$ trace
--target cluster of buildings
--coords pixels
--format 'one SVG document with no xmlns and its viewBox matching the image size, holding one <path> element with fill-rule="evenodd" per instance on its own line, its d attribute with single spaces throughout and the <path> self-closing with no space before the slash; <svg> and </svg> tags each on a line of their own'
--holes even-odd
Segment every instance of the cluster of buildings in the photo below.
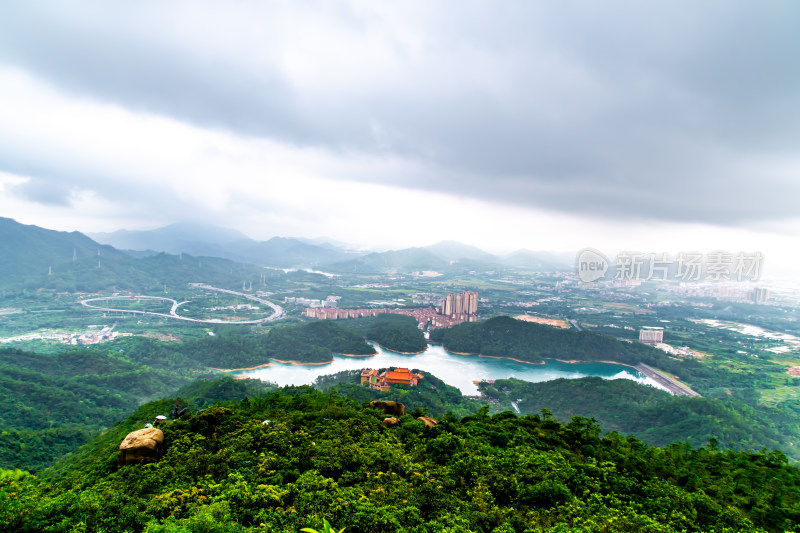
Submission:
<svg viewBox="0 0 800 533">
<path fill-rule="evenodd" d="M 440 304 L 442 300 L 438 294 L 432 293 L 423 292 L 420 292 L 412 294 L 412 302 L 417 305 L 425 305 L 436 306 Z"/>
<path fill-rule="evenodd" d="M 115 339 L 119 336 L 131 336 L 133 333 L 120 333 L 114 330 L 116 324 L 111 326 L 91 325 L 87 327 L 89 331 L 82 333 L 74 333 L 62 334 L 57 336 L 61 343 L 73 345 L 90 345 L 104 343 Z"/>
<path fill-rule="evenodd" d="M 63 344 L 78 345 L 90 345 L 104 343 L 115 339 L 119 334 L 115 331 L 113 332 L 109 331 L 107 332 L 89 332 L 77 334 L 64 335 L 60 340 Z"/>
<path fill-rule="evenodd" d="M 376 316 L 380 314 L 397 312 L 397 310 L 382 308 L 368 308 L 348 309 L 326 308 L 314 308 L 312 307 L 305 310 L 301 315 L 311 318 L 326 320 L 346 319 Z"/>
<path fill-rule="evenodd" d="M 417 386 L 418 380 L 423 378 L 422 373 L 413 373 L 407 368 L 397 368 L 394 370 L 387 370 L 379 374 L 378 370 L 374 369 L 364 369 L 361 373 L 361 385 L 367 384 L 371 389 L 382 391 L 388 391 L 391 384 L 400 384 L 408 386 Z"/>
<path fill-rule="evenodd" d="M 433 324 L 434 320 L 439 317 L 438 313 L 432 308 L 397 309 L 385 308 L 364 308 L 352 309 L 310 308 L 303 312 L 303 316 L 325 320 L 345 319 L 367 317 L 373 317 L 382 314 L 400 314 L 414 317 L 417 320 L 419 329 L 424 329 L 429 322 Z"/>
<path fill-rule="evenodd" d="M 427 324 L 431 329 L 438 328 L 447 328 L 465 322 L 473 322 L 477 320 L 478 292 L 465 291 L 458 294 L 450 294 L 444 298 L 440 307 L 436 308 L 431 307 L 407 309 L 374 308 L 344 309 L 325 307 L 310 307 L 304 311 L 303 316 L 325 320 L 348 319 L 353 318 L 370 317 L 388 313 L 412 316 L 417 320 L 419 329 L 424 330 Z"/>
<path fill-rule="evenodd" d="M 698 298 L 711 298 L 724 301 L 743 302 L 747 302 L 757 304 L 764 304 L 770 299 L 770 292 L 768 288 L 762 287 L 755 287 L 751 290 L 747 290 L 736 283 L 726 284 L 727 285 L 692 284 L 686 283 L 678 286 L 667 286 L 665 290 L 685 297 Z M 694 305 L 699 305 L 699 303 L 694 303 Z"/>
<path fill-rule="evenodd" d="M 104 343 L 115 339 L 119 336 L 132 336 L 132 333 L 120 333 L 113 330 L 116 324 L 112 326 L 91 325 L 87 326 L 88 331 L 79 333 L 36 332 L 7 338 L 0 338 L 0 344 L 24 341 L 40 340 L 53 341 L 57 341 L 63 344 L 76 345 L 90 345 Z"/>
<path fill-rule="evenodd" d="M 299 297 L 285 297 L 283 302 L 312 308 L 336 308 L 338 300 L 342 297 L 329 295 L 325 300 L 314 299 L 310 299 Z"/>
</svg>

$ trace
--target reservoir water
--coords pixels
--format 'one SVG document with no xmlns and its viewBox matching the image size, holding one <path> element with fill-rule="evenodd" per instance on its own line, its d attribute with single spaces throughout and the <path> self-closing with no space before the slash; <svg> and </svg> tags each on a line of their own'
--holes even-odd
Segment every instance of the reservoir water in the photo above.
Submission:
<svg viewBox="0 0 800 533">
<path fill-rule="evenodd" d="M 504 359 L 496 359 L 471 355 L 460 355 L 449 352 L 440 345 L 430 345 L 423 353 L 410 355 L 393 352 L 373 344 L 378 353 L 372 356 L 354 357 L 335 355 L 332 363 L 320 365 L 297 365 L 273 362 L 271 366 L 249 371 L 236 372 L 283 386 L 313 384 L 318 376 L 349 370 L 368 368 L 405 367 L 431 373 L 450 385 L 457 387 L 466 395 L 477 394 L 477 388 L 472 381 L 503 379 L 511 377 L 531 382 L 539 382 L 562 378 L 579 378 L 589 376 L 597 376 L 607 379 L 628 379 L 658 387 L 657 384 L 633 368 L 618 364 L 587 362 L 583 363 L 566 363 L 548 359 L 544 365 L 536 365 Z"/>
</svg>

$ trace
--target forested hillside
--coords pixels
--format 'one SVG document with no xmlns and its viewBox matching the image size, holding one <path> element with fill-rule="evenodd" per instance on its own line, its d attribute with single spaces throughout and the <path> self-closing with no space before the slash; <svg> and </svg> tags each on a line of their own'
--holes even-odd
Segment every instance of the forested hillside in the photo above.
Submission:
<svg viewBox="0 0 800 533">
<path fill-rule="evenodd" d="M 73 292 L 92 292 L 102 290 L 135 290 L 143 292 L 163 292 L 165 285 L 173 288 L 193 281 L 231 286 L 241 285 L 243 279 L 258 280 L 265 276 L 281 276 L 282 272 L 266 270 L 251 264 L 245 264 L 218 257 L 194 257 L 187 254 L 172 255 L 163 253 L 141 258 L 135 258 L 110 246 L 99 244 L 80 232 L 61 232 L 30 225 L 23 225 L 11 219 L 0 217 L 0 288 L 32 290 L 43 289 Z"/>
<path fill-rule="evenodd" d="M 484 408 L 462 419 L 447 415 L 432 429 L 406 414 L 397 428 L 382 428 L 383 413 L 347 399 L 305 388 L 288 388 L 223 407 L 210 407 L 162 425 L 165 438 L 163 452 L 153 463 L 116 466 L 118 444 L 128 431 L 139 428 L 173 402 L 171 398 L 145 406 L 48 473 L 34 478 L 10 471 L 0 476 L 0 519 L 7 531 L 117 531 L 296 532 L 304 527 L 321 528 L 323 518 L 351 533 L 453 531 L 502 533 L 532 531 L 794 531 L 800 520 L 800 472 L 779 453 L 745 453 L 675 445 L 664 449 L 650 447 L 635 438 L 614 434 L 600 437 L 601 427 L 580 416 L 563 425 L 547 415 L 518 417 L 509 412 L 489 416 Z"/>
<path fill-rule="evenodd" d="M 182 386 L 209 372 L 208 367 L 239 368 L 267 364 L 272 360 L 310 362 L 329 362 L 336 353 L 368 355 L 376 352 L 360 333 L 330 321 L 315 321 L 296 325 L 275 327 L 265 334 L 244 334 L 232 328 L 219 328 L 218 335 L 201 337 L 182 342 L 167 342 L 144 337 L 123 337 L 92 350 L 78 349 L 56 354 L 43 354 L 14 349 L 0 349 L 0 467 L 37 471 L 52 464 L 55 459 L 86 442 L 95 434 L 131 412 L 143 402 L 173 394 Z M 409 329 L 407 320 L 390 320 L 364 325 L 387 343 L 395 342 L 389 336 Z M 413 324 L 414 332 L 422 336 Z"/>
<path fill-rule="evenodd" d="M 137 365 L 129 359 L 116 357 L 87 350 L 77 350 L 54 355 L 33 353 L 12 349 L 1 349 L 0 354 L 0 466 L 37 471 L 52 464 L 55 459 L 89 441 L 95 434 L 124 417 L 144 401 L 162 397 L 190 381 L 191 371 L 168 371 L 150 366 Z"/>
<path fill-rule="evenodd" d="M 675 442 L 687 442 L 694 446 L 702 446 L 714 441 L 718 447 L 744 450 L 779 449 L 795 460 L 800 459 L 794 443 L 800 442 L 800 434 L 796 419 L 781 411 L 763 406 L 754 407 L 729 396 L 724 398 L 700 398 L 676 397 L 653 387 L 643 386 L 627 379 L 607 380 L 595 377 L 577 379 L 560 379 L 538 383 L 532 383 L 514 379 L 497 380 L 491 385 L 483 383 L 480 388 L 487 397 L 496 399 L 506 406 L 513 399 L 523 414 L 535 414 L 546 408 L 559 420 L 566 421 L 576 415 L 595 418 L 605 430 L 635 435 L 649 445 L 666 446 Z"/>
<path fill-rule="evenodd" d="M 431 334 L 431 341 L 442 343 L 446 349 L 455 352 L 514 358 L 525 362 L 538 363 L 546 358 L 573 361 L 612 361 L 633 366 L 641 362 L 683 375 L 688 374 L 702 378 L 710 372 L 694 360 L 677 361 L 668 357 L 664 352 L 640 343 L 624 342 L 608 336 L 585 331 L 565 330 L 535 323 L 520 321 L 507 316 L 500 316 L 483 321 L 462 324 L 446 329 L 436 329 Z"/>
<path fill-rule="evenodd" d="M 366 338 L 387 349 L 402 353 L 416 353 L 424 351 L 427 346 L 423 333 L 418 329 L 416 320 L 410 316 L 394 314 L 382 314 L 374 317 L 368 317 L 344 321 L 342 323 L 343 327 L 357 331 Z"/>
<path fill-rule="evenodd" d="M 121 350 L 130 358 L 150 364 L 154 363 L 154 353 L 157 360 L 169 359 L 180 365 L 182 361 L 188 361 L 193 365 L 228 369 L 250 367 L 269 363 L 272 359 L 307 363 L 330 362 L 334 353 L 369 355 L 375 353 L 374 348 L 367 343 L 361 335 L 334 322 L 315 321 L 301 324 L 276 326 L 265 333 L 251 334 L 232 328 L 219 328 L 214 336 L 204 336 L 184 342 L 164 342 L 138 337 L 119 340 L 109 344 L 109 350 Z"/>
</svg>

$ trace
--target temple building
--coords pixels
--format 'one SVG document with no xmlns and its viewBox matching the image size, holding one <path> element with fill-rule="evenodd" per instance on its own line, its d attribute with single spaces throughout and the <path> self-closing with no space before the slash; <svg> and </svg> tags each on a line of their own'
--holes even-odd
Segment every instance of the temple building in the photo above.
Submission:
<svg viewBox="0 0 800 533">
<path fill-rule="evenodd" d="M 394 370 L 387 370 L 379 374 L 377 369 L 364 369 L 361 374 L 361 385 L 367 383 L 371 389 L 385 391 L 390 389 L 390 384 L 399 384 L 409 386 L 416 386 L 418 382 L 424 376 L 420 373 L 413 373 L 407 368 L 397 368 Z"/>
</svg>

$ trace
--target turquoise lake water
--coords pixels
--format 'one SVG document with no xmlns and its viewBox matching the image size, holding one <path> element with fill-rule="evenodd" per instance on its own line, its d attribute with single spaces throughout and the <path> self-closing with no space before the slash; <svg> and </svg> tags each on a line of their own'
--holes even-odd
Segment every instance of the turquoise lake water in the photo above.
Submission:
<svg viewBox="0 0 800 533">
<path fill-rule="evenodd" d="M 440 345 L 430 345 L 425 352 L 413 355 L 401 354 L 387 350 L 373 344 L 378 352 L 375 356 L 362 357 L 334 356 L 333 362 L 323 365 L 298 365 L 275 363 L 268 367 L 239 373 L 283 386 L 313 384 L 318 376 L 337 373 L 341 371 L 367 368 L 406 367 L 433 374 L 448 384 L 457 387 L 466 395 L 477 394 L 477 388 L 472 381 L 502 379 L 512 377 L 531 382 L 539 382 L 562 378 L 579 378 L 589 376 L 597 376 L 607 379 L 630 379 L 645 384 L 657 386 L 654 382 L 634 369 L 623 365 L 604 363 L 565 363 L 548 359 L 544 365 L 535 365 L 504 359 L 495 359 L 469 355 L 458 355 L 447 351 Z"/>
</svg>

